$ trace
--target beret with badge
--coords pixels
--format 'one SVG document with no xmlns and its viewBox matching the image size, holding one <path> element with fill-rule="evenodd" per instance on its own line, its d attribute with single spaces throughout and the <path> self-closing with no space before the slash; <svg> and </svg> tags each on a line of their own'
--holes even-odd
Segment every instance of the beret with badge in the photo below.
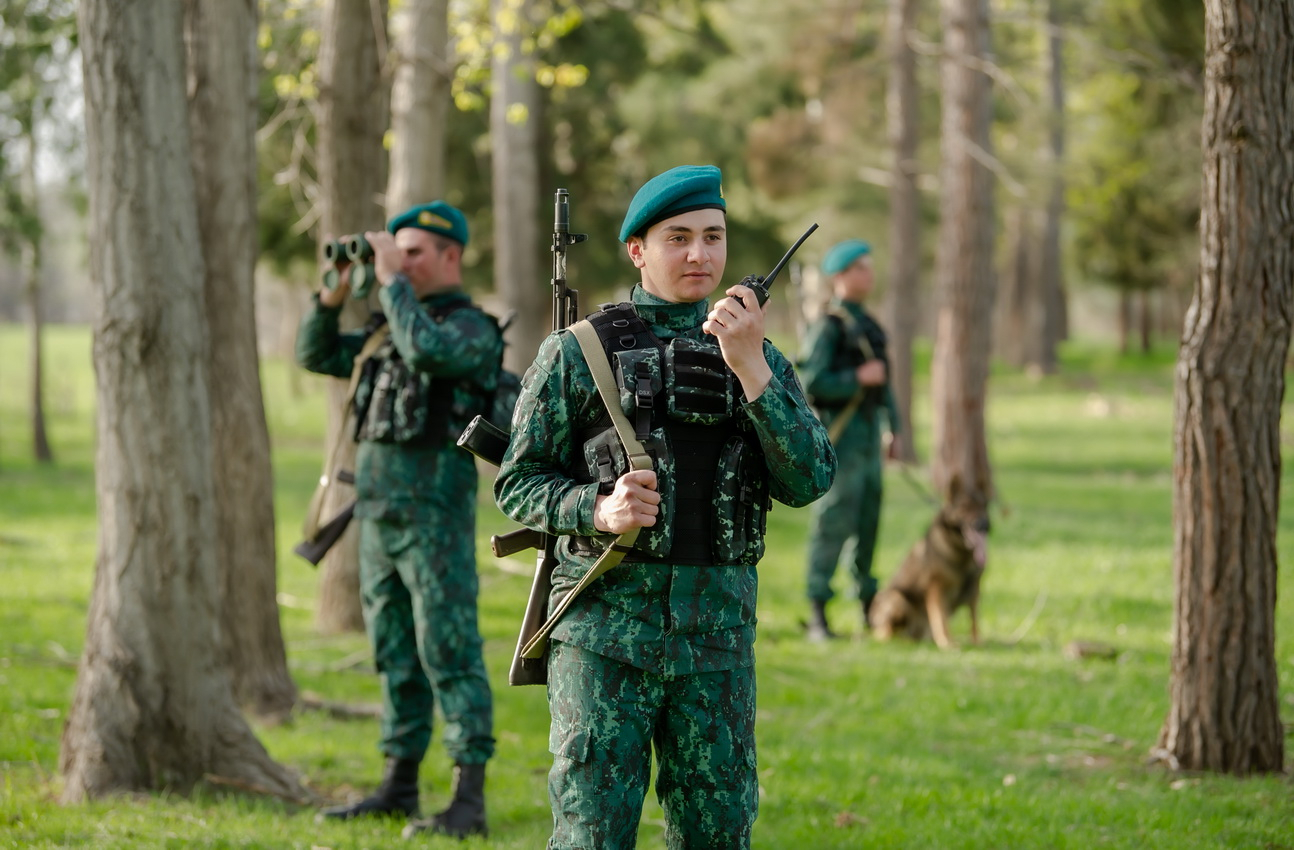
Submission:
<svg viewBox="0 0 1294 850">
<path fill-rule="evenodd" d="M 636 193 L 627 211 L 619 236 L 621 242 L 627 242 L 631 236 L 641 236 L 653 225 L 667 218 L 700 209 L 712 209 L 727 210 L 721 187 L 721 172 L 717 167 L 710 165 L 687 165 L 675 167 L 647 181 Z"/>
<path fill-rule="evenodd" d="M 443 235 L 465 246 L 468 242 L 468 228 L 465 216 L 461 211 L 445 202 L 437 200 L 430 203 L 415 206 L 391 219 L 386 228 L 392 234 L 403 228 L 416 228 Z"/>
<path fill-rule="evenodd" d="M 824 274 L 833 275 L 843 272 L 861 257 L 869 255 L 871 251 L 869 243 L 854 238 L 837 243 L 828 250 L 820 266 Z"/>
</svg>

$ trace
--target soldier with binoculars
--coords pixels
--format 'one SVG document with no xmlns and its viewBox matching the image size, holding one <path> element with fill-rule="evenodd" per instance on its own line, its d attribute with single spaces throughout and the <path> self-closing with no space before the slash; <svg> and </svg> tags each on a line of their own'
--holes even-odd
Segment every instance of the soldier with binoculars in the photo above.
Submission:
<svg viewBox="0 0 1294 850">
<path fill-rule="evenodd" d="M 478 580 L 475 562 L 475 468 L 472 456 L 456 447 L 456 439 L 474 416 L 490 410 L 501 366 L 503 339 L 496 320 L 473 304 L 461 286 L 461 263 L 469 232 L 462 212 L 442 201 L 417 206 L 393 218 L 385 231 L 370 231 L 324 247 L 332 267 L 298 331 L 297 358 L 306 370 L 352 380 L 356 452 L 354 517 L 359 523 L 361 602 L 383 690 L 380 748 L 386 758 L 385 776 L 374 794 L 354 804 L 325 810 L 320 817 L 342 820 L 371 815 L 414 816 L 418 811 L 418 772 L 431 738 L 434 703 L 444 718 L 443 742 L 454 763 L 454 796 L 449 807 L 428 820 L 412 823 L 405 832 L 426 829 L 458 837 L 485 832 L 484 765 L 493 754 L 492 697 L 484 666 L 477 617 Z M 339 331 L 340 310 L 352 289 L 375 285 L 383 311 L 360 332 Z"/>
</svg>

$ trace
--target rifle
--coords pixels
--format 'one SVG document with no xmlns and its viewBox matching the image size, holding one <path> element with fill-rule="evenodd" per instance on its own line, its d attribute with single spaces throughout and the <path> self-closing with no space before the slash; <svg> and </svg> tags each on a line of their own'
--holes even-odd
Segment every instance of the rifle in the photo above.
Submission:
<svg viewBox="0 0 1294 850">
<path fill-rule="evenodd" d="M 318 528 L 311 537 L 298 543 L 293 549 L 294 553 L 299 555 L 316 567 L 329 550 L 342 536 L 352 519 L 356 501 L 352 500 L 333 517 Z M 341 469 L 336 476 L 337 481 L 354 485 L 353 473 Z"/>
<path fill-rule="evenodd" d="M 533 546 L 538 551 L 535 573 L 508 679 L 510 685 L 545 684 L 547 679 L 546 658 L 523 658 L 521 650 L 545 622 L 553 569 L 556 565 L 555 547 L 556 539 L 550 535 L 524 528 L 502 535 L 495 535 L 490 540 L 495 557 L 503 557 Z M 553 257 L 553 274 L 552 331 L 561 330 L 578 321 L 578 292 L 566 285 L 567 247 L 586 240 L 587 234 L 570 233 L 569 224 L 569 191 L 559 188 L 555 194 L 554 226 L 551 250 Z M 501 463 L 510 438 L 509 434 L 477 415 L 459 438 L 458 445 L 484 460 L 497 466 Z"/>
</svg>

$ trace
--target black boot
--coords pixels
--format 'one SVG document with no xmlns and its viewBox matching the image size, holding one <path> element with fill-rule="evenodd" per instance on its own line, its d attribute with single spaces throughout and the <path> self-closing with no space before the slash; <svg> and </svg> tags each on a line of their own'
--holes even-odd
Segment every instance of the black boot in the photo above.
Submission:
<svg viewBox="0 0 1294 850">
<path fill-rule="evenodd" d="M 424 831 L 463 839 L 471 835 L 487 835 L 484 789 L 485 764 L 459 764 L 454 766 L 453 799 L 448 807 L 427 820 L 410 822 L 404 829 L 402 834 L 404 838 L 410 838 Z"/>
<path fill-rule="evenodd" d="M 415 816 L 418 811 L 418 780 L 419 760 L 387 757 L 383 781 L 373 795 L 351 805 L 325 809 L 318 814 L 317 820 L 347 820 L 364 816 Z"/>
<path fill-rule="evenodd" d="M 825 610 L 826 600 L 811 600 L 811 618 L 809 623 L 807 636 L 810 641 L 817 642 L 833 639 L 837 636 L 830 628 L 827 621 Z"/>
<path fill-rule="evenodd" d="M 871 631 L 870 616 L 870 611 L 874 597 L 869 597 L 861 600 L 862 624 L 864 632 Z"/>
</svg>

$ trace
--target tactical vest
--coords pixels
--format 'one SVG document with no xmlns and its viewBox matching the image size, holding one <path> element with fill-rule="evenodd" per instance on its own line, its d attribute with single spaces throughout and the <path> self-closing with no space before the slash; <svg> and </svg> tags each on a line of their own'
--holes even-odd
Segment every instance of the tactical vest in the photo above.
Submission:
<svg viewBox="0 0 1294 850">
<path fill-rule="evenodd" d="M 763 554 L 767 512 L 771 505 L 767 467 L 758 439 L 737 398 L 738 383 L 716 344 L 678 337 L 665 344 L 651 332 L 630 302 L 605 306 L 587 318 L 597 331 L 620 389 L 620 406 L 654 461 L 662 507 L 656 525 L 641 530 L 627 562 L 699 565 L 754 564 Z M 581 483 L 598 482 L 600 494 L 611 494 L 616 480 L 629 470 L 629 463 L 609 416 L 605 415 L 579 434 L 584 462 L 573 473 Z M 572 537 L 569 548 L 577 554 L 596 555 L 605 543 L 588 537 Z"/>
<path fill-rule="evenodd" d="M 389 336 L 364 365 L 355 392 L 355 440 L 416 446 L 432 446 L 446 442 L 452 445 L 473 416 L 490 410 L 498 380 L 497 374 L 445 378 L 410 368 Z M 469 301 L 460 300 L 430 308 L 430 315 L 438 324 L 461 308 L 480 309 Z M 377 312 L 366 328 L 370 334 L 385 324 L 385 317 Z"/>
<path fill-rule="evenodd" d="M 833 354 L 830 368 L 834 371 L 854 370 L 863 363 L 873 359 L 885 362 L 888 371 L 889 365 L 886 334 L 879 324 L 868 317 L 858 320 L 846 310 L 833 304 L 826 314 L 828 320 L 836 323 L 841 334 L 840 340 Z M 868 387 L 864 394 L 862 404 L 866 409 L 884 403 L 884 386 Z M 814 399 L 810 400 L 818 408 L 844 407 L 847 402 L 843 401 L 834 404 L 824 404 Z"/>
</svg>

